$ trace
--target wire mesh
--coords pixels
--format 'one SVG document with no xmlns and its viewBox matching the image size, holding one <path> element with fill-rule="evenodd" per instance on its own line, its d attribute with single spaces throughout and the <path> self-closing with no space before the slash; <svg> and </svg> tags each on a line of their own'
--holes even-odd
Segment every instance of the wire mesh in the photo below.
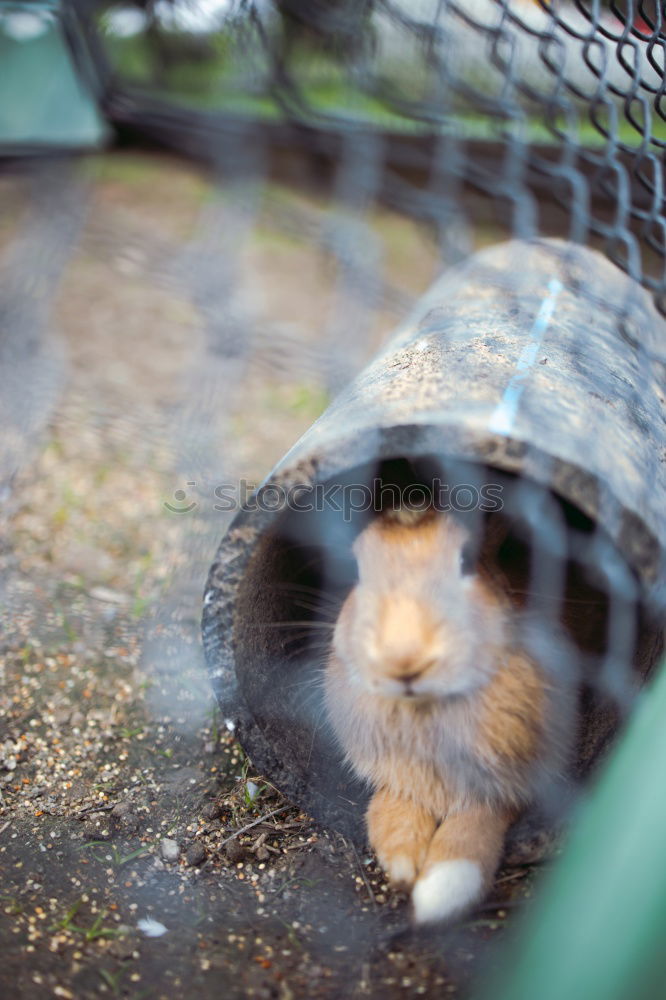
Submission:
<svg viewBox="0 0 666 1000">
<path fill-rule="evenodd" d="M 135 477 L 167 495 L 168 528 L 155 515 L 140 531 L 161 567 L 155 606 L 122 625 L 124 638 L 137 642 L 140 667 L 156 678 L 148 699 L 154 719 L 167 715 L 187 740 L 209 710 L 199 636 L 200 594 L 218 542 L 244 500 L 331 399 L 343 392 L 332 419 L 344 423 L 353 381 L 371 359 L 398 357 L 419 324 L 454 300 L 470 254 L 508 239 L 532 241 L 553 237 L 540 285 L 530 276 L 534 242 L 519 244 L 507 261 L 487 256 L 476 273 L 477 321 L 491 340 L 501 306 L 523 332 L 558 313 L 568 295 L 579 309 L 562 323 L 560 341 L 583 385 L 600 396 L 578 442 L 577 468 L 594 470 L 599 449 L 618 456 L 607 477 L 580 486 L 555 446 L 545 450 L 537 415 L 513 470 L 436 450 L 406 434 L 385 448 L 380 418 L 364 420 L 362 395 L 355 428 L 365 439 L 305 481 L 392 479 L 397 470 L 380 462 L 409 458 L 408 480 L 482 486 L 489 478 L 502 486 L 512 534 L 494 556 L 514 578 L 522 640 L 553 678 L 584 685 L 583 706 L 594 696 L 604 722 L 589 732 L 588 764 L 633 705 L 641 672 L 657 657 L 664 611 L 664 396 L 666 256 L 662 150 L 666 144 L 664 4 L 506 0 L 363 2 L 104 3 L 76 0 L 40 6 L 58 19 L 78 73 L 124 147 L 176 153 L 202 165 L 207 187 L 182 198 L 183 177 L 151 178 L 131 210 L 113 202 L 122 177 L 90 160 L 12 161 L 6 189 L 0 349 L 1 470 L 6 526 L 25 525 L 36 480 L 51 469 L 43 442 L 56 440 L 87 490 L 86 465 L 101 472 L 105 452 L 128 472 L 106 499 L 119 503 Z M 321 655 L 311 631 L 352 584 L 354 568 L 347 553 L 364 516 L 348 521 L 330 515 L 307 525 L 291 514 L 278 533 L 282 541 L 238 601 L 246 622 L 233 641 L 251 648 L 264 621 L 263 656 L 285 673 L 263 735 L 276 725 L 298 744 L 291 758 L 277 739 L 265 757 L 238 702 L 237 662 L 218 663 L 232 623 L 220 613 L 236 563 L 217 560 L 207 590 L 208 648 L 225 717 L 245 734 L 273 780 L 301 804 L 292 773 L 299 766 L 321 800 L 329 796 L 331 748 L 315 683 Z M 43 593 L 38 575 L 49 560 L 66 579 L 118 588 L 121 569 L 100 577 L 95 552 L 80 546 L 61 518 L 50 557 L 25 572 L 8 534 L 3 549 L 2 615 L 8 649 L 26 634 L 46 636 L 54 589 Z M 13 38 L 40 4 L 5 4 L 0 28 Z M 459 423 L 479 420 L 471 381 L 459 376 Z M 76 612 L 90 645 L 108 644 L 103 626 L 88 607 Z M 588 270 L 575 245 L 597 249 L 622 272 Z M 541 806 L 553 816 L 569 796 L 560 785 L 543 790 Z M 602 377 L 595 369 L 600 316 L 610 348 Z M 340 825 L 362 842 L 362 793 L 356 788 L 354 820 Z M 548 324 L 536 349 L 547 378 Z M 298 549 L 283 577 L 269 568 L 282 565 L 288 543 Z M 525 344 L 515 342 L 504 359 L 515 368 Z M 267 582 L 293 589 L 277 598 L 260 589 Z M 490 342 L 484 364 L 498 365 L 501 351 Z M 80 457 L 68 454 L 66 441 L 82 442 Z M 427 293 L 440 273 L 454 275 Z M 484 287 L 491 305 L 482 319 Z"/>
<path fill-rule="evenodd" d="M 465 6 L 447 2 L 397 4 L 323 5 L 232 4 L 219 8 L 217 32 L 207 36 L 211 50 L 199 51 L 178 62 L 175 24 L 124 41 L 113 33 L 114 19 L 106 19 L 111 76 L 107 99 L 115 122 L 136 127 L 209 159 L 231 162 L 236 148 L 251 144 L 267 147 L 294 145 L 336 160 L 340 197 L 360 201 L 366 193 L 380 195 L 432 224 L 443 246 L 449 239 L 460 253 L 459 200 L 468 190 L 492 202 L 489 211 L 517 236 L 555 231 L 576 241 L 599 240 L 610 257 L 659 296 L 663 295 L 663 225 L 660 151 L 663 147 L 663 40 L 661 5 L 509 3 L 477 0 Z M 140 43 L 154 56 L 154 71 L 137 80 L 131 69 Z M 483 210 L 477 205 L 461 217 L 473 222 Z M 164 100 L 170 91 L 179 107 Z"/>
</svg>

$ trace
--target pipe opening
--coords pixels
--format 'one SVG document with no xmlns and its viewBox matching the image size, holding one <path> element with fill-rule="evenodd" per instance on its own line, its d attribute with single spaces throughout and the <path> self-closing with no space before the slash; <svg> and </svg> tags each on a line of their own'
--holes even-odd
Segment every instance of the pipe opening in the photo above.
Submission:
<svg viewBox="0 0 666 1000">
<path fill-rule="evenodd" d="M 574 671 L 582 686 L 581 760 L 578 769 L 583 772 L 606 743 L 619 719 L 619 710 L 599 679 L 605 668 L 606 651 L 618 647 L 608 639 L 612 616 L 623 610 L 625 626 L 624 677 L 629 678 L 637 658 L 641 627 L 636 578 L 600 527 L 573 504 L 536 484 L 479 464 L 428 455 L 416 458 L 395 457 L 358 466 L 339 477 L 304 489 L 293 505 L 287 504 L 255 544 L 237 594 L 232 628 L 236 671 L 242 696 L 258 729 L 290 775 L 294 798 L 315 813 L 343 814 L 347 819 L 361 818 L 366 791 L 345 766 L 330 730 L 323 701 L 323 674 L 338 610 L 358 577 L 351 547 L 356 536 L 397 496 L 428 505 L 439 489 L 437 508 L 465 522 L 471 532 L 474 561 L 486 563 L 509 592 L 518 617 L 533 620 L 535 613 L 542 627 L 541 647 L 548 669 Z"/>
</svg>

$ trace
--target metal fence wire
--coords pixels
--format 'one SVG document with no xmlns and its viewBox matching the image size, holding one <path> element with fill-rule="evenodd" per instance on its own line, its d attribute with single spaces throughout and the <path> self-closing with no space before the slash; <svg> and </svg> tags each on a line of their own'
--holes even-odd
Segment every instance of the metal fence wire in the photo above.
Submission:
<svg viewBox="0 0 666 1000">
<path fill-rule="evenodd" d="M 486 232 L 486 241 L 556 236 L 565 242 L 550 249 L 563 268 L 562 283 L 577 300 L 581 316 L 562 319 L 565 343 L 581 374 L 602 366 L 610 380 L 596 390 L 614 407 L 615 386 L 624 378 L 626 416 L 639 433 L 660 433 L 663 350 L 660 321 L 645 314 L 637 284 L 649 289 L 659 310 L 664 308 L 663 142 L 664 41 L 661 5 L 473 1 L 465 5 L 447 2 L 280 4 L 235 3 L 224 7 L 206 35 L 187 33 L 188 16 L 196 16 L 197 4 L 144 9 L 142 32 L 123 43 L 123 18 L 113 9 L 102 17 L 104 100 L 109 118 L 125 133 L 148 137 L 213 164 L 222 181 L 252 192 L 236 206 L 221 282 L 217 257 L 190 277 L 192 293 L 207 314 L 212 350 L 237 366 L 254 352 L 281 357 L 286 369 L 316 372 L 328 390 L 339 391 L 370 356 L 373 319 L 387 301 L 400 313 L 407 298 L 380 279 L 383 247 L 368 219 L 373 206 L 381 202 L 420 222 L 425 238 L 435 243 L 440 271 L 462 262 Z M 232 287 L 237 224 L 248 233 L 273 175 L 325 187 L 330 210 L 316 218 L 279 209 L 277 224 L 320 247 L 336 262 L 334 303 L 318 343 L 297 343 L 274 329 L 268 337 L 222 304 Z M 632 689 L 626 670 L 639 627 L 626 608 L 635 604 L 634 582 L 621 563 L 601 559 L 594 540 L 589 561 L 615 602 L 605 620 L 606 668 L 594 676 L 623 701 Z M 627 536 L 626 479 L 619 428 L 608 437 L 602 431 L 604 416 L 589 416 L 577 453 L 583 467 L 595 468 L 594 451 L 616 451 L 617 481 L 595 485 L 593 502 L 569 484 L 568 500 L 578 502 L 615 543 Z M 503 289 L 505 295 L 487 303 L 487 324 L 500 323 L 499 312 L 509 299 L 521 309 L 530 284 L 529 262 L 518 253 L 504 259 L 488 257 L 475 287 Z M 661 560 L 648 538 L 659 535 L 654 483 L 661 485 L 662 452 L 651 445 L 644 449 L 635 506 L 652 526 L 640 544 Z M 557 562 L 583 557 L 579 541 L 555 544 L 553 535 L 532 565 L 542 594 L 564 591 L 566 575 Z M 533 412 L 532 476 L 555 487 L 564 481 L 556 437 L 567 437 L 564 417 L 558 411 L 549 464 L 540 449 L 546 432 Z M 595 355 L 595 321 L 609 309 L 623 343 L 632 342 L 631 380 L 615 369 L 620 355 Z M 513 509 L 539 541 L 556 531 L 529 490 L 517 490 Z M 598 247 L 633 280 L 616 286 L 612 273 L 594 275 L 570 245 Z M 472 389 L 458 376 L 458 396 L 473 423 Z M 455 297 L 454 278 L 429 299 L 432 306 Z M 648 573 L 650 590 L 662 571 L 655 564 Z M 547 307 L 567 316 L 555 293 Z M 223 224 L 212 222 L 208 233 L 216 240 Z M 225 676 L 224 693 L 234 690 L 232 676 Z M 529 472 L 528 458 L 516 471 Z"/>
<path fill-rule="evenodd" d="M 377 195 L 434 227 L 446 263 L 465 252 L 459 229 L 489 213 L 514 235 L 528 237 L 553 231 L 577 242 L 597 241 L 612 260 L 653 291 L 662 308 L 664 236 L 661 150 L 664 146 L 664 35 L 661 3 L 571 3 L 423 0 L 401 3 L 376 2 L 303 4 L 286 2 L 277 4 L 240 2 L 221 6 L 209 34 L 184 35 L 188 43 L 177 44 L 199 4 L 176 4 L 170 19 L 165 7 L 146 4 L 148 29 L 123 45 L 120 33 L 129 30 L 116 8 L 105 16 L 106 59 L 98 51 L 97 72 L 104 66 L 102 85 L 109 116 L 117 124 L 160 139 L 177 149 L 228 166 L 250 148 L 255 157 L 285 147 L 330 160 L 335 166 L 335 198 L 356 210 Z M 487 206 L 464 204 L 471 192 Z"/>
<path fill-rule="evenodd" d="M 328 394 L 344 388 L 378 347 L 377 317 L 387 310 L 397 321 L 409 315 L 411 295 L 382 276 L 386 248 L 371 216 L 380 203 L 417 222 L 435 260 L 421 287 L 436 273 L 459 265 L 414 313 L 422 326 L 468 282 L 478 297 L 490 293 L 480 315 L 470 313 L 471 295 L 459 305 L 461 326 L 501 327 L 505 310 L 519 311 L 523 325 L 555 325 L 581 383 L 567 402 L 561 384 L 551 432 L 543 412 L 530 412 L 521 458 L 504 454 L 503 471 L 529 477 L 510 484 L 512 513 L 535 550 L 519 584 L 545 616 L 558 621 L 568 600 L 572 560 L 588 568 L 595 601 L 607 601 L 596 643 L 606 666 L 584 674 L 624 705 L 634 688 L 629 672 L 644 618 L 659 604 L 662 573 L 659 506 L 663 493 L 663 343 L 660 320 L 638 288 L 646 288 L 661 311 L 666 303 L 662 148 L 665 142 L 663 4 L 443 2 L 231 3 L 204 8 L 196 3 L 113 5 L 79 1 L 39 7 L 44 17 L 59 17 L 78 72 L 123 141 L 149 141 L 207 162 L 218 181 L 219 204 L 205 206 L 196 237 L 178 254 L 153 244 L 138 247 L 143 269 L 159 283 L 175 282 L 194 305 L 205 327 L 205 348 L 190 378 L 194 395 L 179 416 L 180 465 L 198 489 L 212 489 L 220 472 L 220 447 L 233 467 L 233 449 L 224 415 L 239 406 L 239 389 L 257 366 L 315 380 Z M 5 473 L 13 473 L 23 449 L 22 433 L 34 430 L 63 367 L 43 321 L 31 323 L 33 345 L 25 347 L 26 310 L 36 310 L 26 292 L 27 257 L 35 261 L 44 290 L 38 314 L 55 290 L 66 253 L 75 248 L 87 189 L 66 165 L 34 180 L 35 213 L 5 261 L 6 428 Z M 263 275 L 244 280 L 242 251 L 269 211 L 270 227 L 325 254 L 335 270 L 328 307 L 316 335 L 258 317 Z M 456 373 L 457 421 L 473 426 L 477 416 L 478 343 L 469 342 L 468 372 Z M 537 251 L 484 256 L 476 272 L 460 265 L 476 247 L 510 238 L 528 241 L 553 236 L 539 273 Z M 599 472 L 598 453 L 615 453 L 605 477 L 577 483 L 558 440 L 569 435 L 580 468 Z M 585 527 L 572 529 L 572 510 L 551 506 L 547 517 L 542 493 L 529 489 L 532 479 L 550 486 L 569 506 L 578 504 Z M 274 198 L 273 178 L 324 196 L 317 205 Z M 631 279 L 627 282 L 578 256 L 574 247 L 587 244 L 599 249 Z M 604 405 L 584 413 L 584 433 L 563 416 L 577 407 L 576 391 L 599 396 Z M 554 671 L 573 658 L 551 640 L 538 654 L 552 658 Z M 516 343 L 489 342 L 491 363 L 499 367 Z M 22 389 L 25 363 L 41 372 L 30 400 Z M 230 673 L 218 694 L 231 706 L 236 680 Z M 115 239 L 111 220 L 104 233 L 84 239 Z M 603 351 L 598 342 L 602 327 L 611 339 Z M 378 435 L 386 411 L 366 433 Z M 566 296 L 577 303 L 578 313 L 567 313 Z M 221 641 L 212 629 L 213 659 Z"/>
<path fill-rule="evenodd" d="M 82 407 L 98 431 L 126 443 L 138 432 L 148 445 L 168 444 L 170 462 L 198 505 L 196 516 L 181 523 L 157 617 L 137 625 L 148 647 L 175 675 L 185 644 L 170 631 L 175 621 L 196 636 L 191 614 L 232 509 L 216 503 L 220 483 L 239 483 L 252 450 L 251 435 L 257 380 L 306 386 L 335 402 L 295 448 L 288 427 L 271 458 L 287 453 L 263 488 L 384 483 L 500 484 L 505 503 L 498 537 L 481 510 L 467 518 L 515 593 L 521 640 L 550 674 L 583 685 L 576 711 L 590 721 L 577 755 L 584 772 L 627 711 L 660 650 L 665 601 L 663 501 L 666 493 L 666 227 L 663 152 L 666 142 L 666 3 L 588 0 L 352 0 L 104 3 L 94 0 L 55 3 L 6 5 L 1 28 L 19 11 L 58 20 L 80 77 L 121 144 L 164 149 L 203 163 L 215 187 L 184 241 L 143 233 L 125 216 L 91 214 L 92 181 L 73 159 L 34 161 L 23 184 L 27 213 L 18 220 L 2 261 L 2 473 L 8 499 L 41 432 L 55 413 L 73 429 L 85 390 L 86 355 L 67 360 L 50 314 L 67 261 L 80 253 L 122 263 L 116 297 L 122 302 L 123 267 L 158 292 L 173 288 L 196 317 L 197 337 L 184 365 L 183 392 L 158 414 L 133 408 L 127 391 Z M 204 638 L 216 694 L 258 768 L 313 815 L 359 837 L 365 791 L 345 773 L 323 725 L 316 628 L 354 582 L 349 549 L 368 512 L 330 510 L 305 518 L 268 506 L 243 510 L 215 559 L 205 591 Z M 277 283 L 296 304 L 310 278 L 307 259 L 325 261 L 325 296 L 307 301 L 297 322 L 269 314 Z M 415 227 L 391 270 L 393 231 L 378 218 L 382 211 Z M 3 586 L 6 624 L 25 594 L 8 561 Z M 284 267 L 285 244 L 298 245 L 302 280 Z M 59 399 L 69 378 L 79 395 L 63 418 Z M 540 805 L 557 813 L 565 793 L 558 785 Z M 35 144 L 25 140 L 7 151 L 19 157 Z"/>
</svg>

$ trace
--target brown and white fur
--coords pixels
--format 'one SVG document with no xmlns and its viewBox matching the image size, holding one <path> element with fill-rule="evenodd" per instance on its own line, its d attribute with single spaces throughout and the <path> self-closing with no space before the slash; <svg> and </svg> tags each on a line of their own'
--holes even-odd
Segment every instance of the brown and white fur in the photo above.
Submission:
<svg viewBox="0 0 666 1000">
<path fill-rule="evenodd" d="M 565 752 L 561 730 L 562 692 L 556 692 L 539 665 L 513 644 L 510 605 L 496 585 L 477 571 L 467 573 L 463 557 L 468 535 L 462 524 L 447 515 L 431 511 L 414 522 L 408 517 L 378 517 L 358 536 L 353 547 L 360 578 L 342 605 L 324 678 L 328 716 L 349 764 L 374 790 L 366 815 L 370 843 L 392 882 L 412 891 L 413 917 L 419 923 L 455 918 L 482 898 L 489 887 L 499 861 L 507 828 L 543 782 L 559 772 Z"/>
</svg>

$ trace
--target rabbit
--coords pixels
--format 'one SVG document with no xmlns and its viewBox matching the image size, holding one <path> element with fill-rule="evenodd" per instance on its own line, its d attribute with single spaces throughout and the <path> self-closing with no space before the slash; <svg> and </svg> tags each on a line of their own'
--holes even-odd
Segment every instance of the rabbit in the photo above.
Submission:
<svg viewBox="0 0 666 1000">
<path fill-rule="evenodd" d="M 566 724 L 572 696 L 515 643 L 512 608 L 496 582 L 470 560 L 471 535 L 455 517 L 430 508 L 424 513 L 403 509 L 376 517 L 357 537 L 352 548 L 358 567 L 358 581 L 340 608 L 324 673 L 324 701 L 333 732 L 352 770 L 372 787 L 366 820 L 369 843 L 393 884 L 410 892 L 413 918 L 417 924 L 454 920 L 478 903 L 488 891 L 499 862 L 507 829 L 548 780 L 560 781 L 569 752 Z"/>
</svg>

